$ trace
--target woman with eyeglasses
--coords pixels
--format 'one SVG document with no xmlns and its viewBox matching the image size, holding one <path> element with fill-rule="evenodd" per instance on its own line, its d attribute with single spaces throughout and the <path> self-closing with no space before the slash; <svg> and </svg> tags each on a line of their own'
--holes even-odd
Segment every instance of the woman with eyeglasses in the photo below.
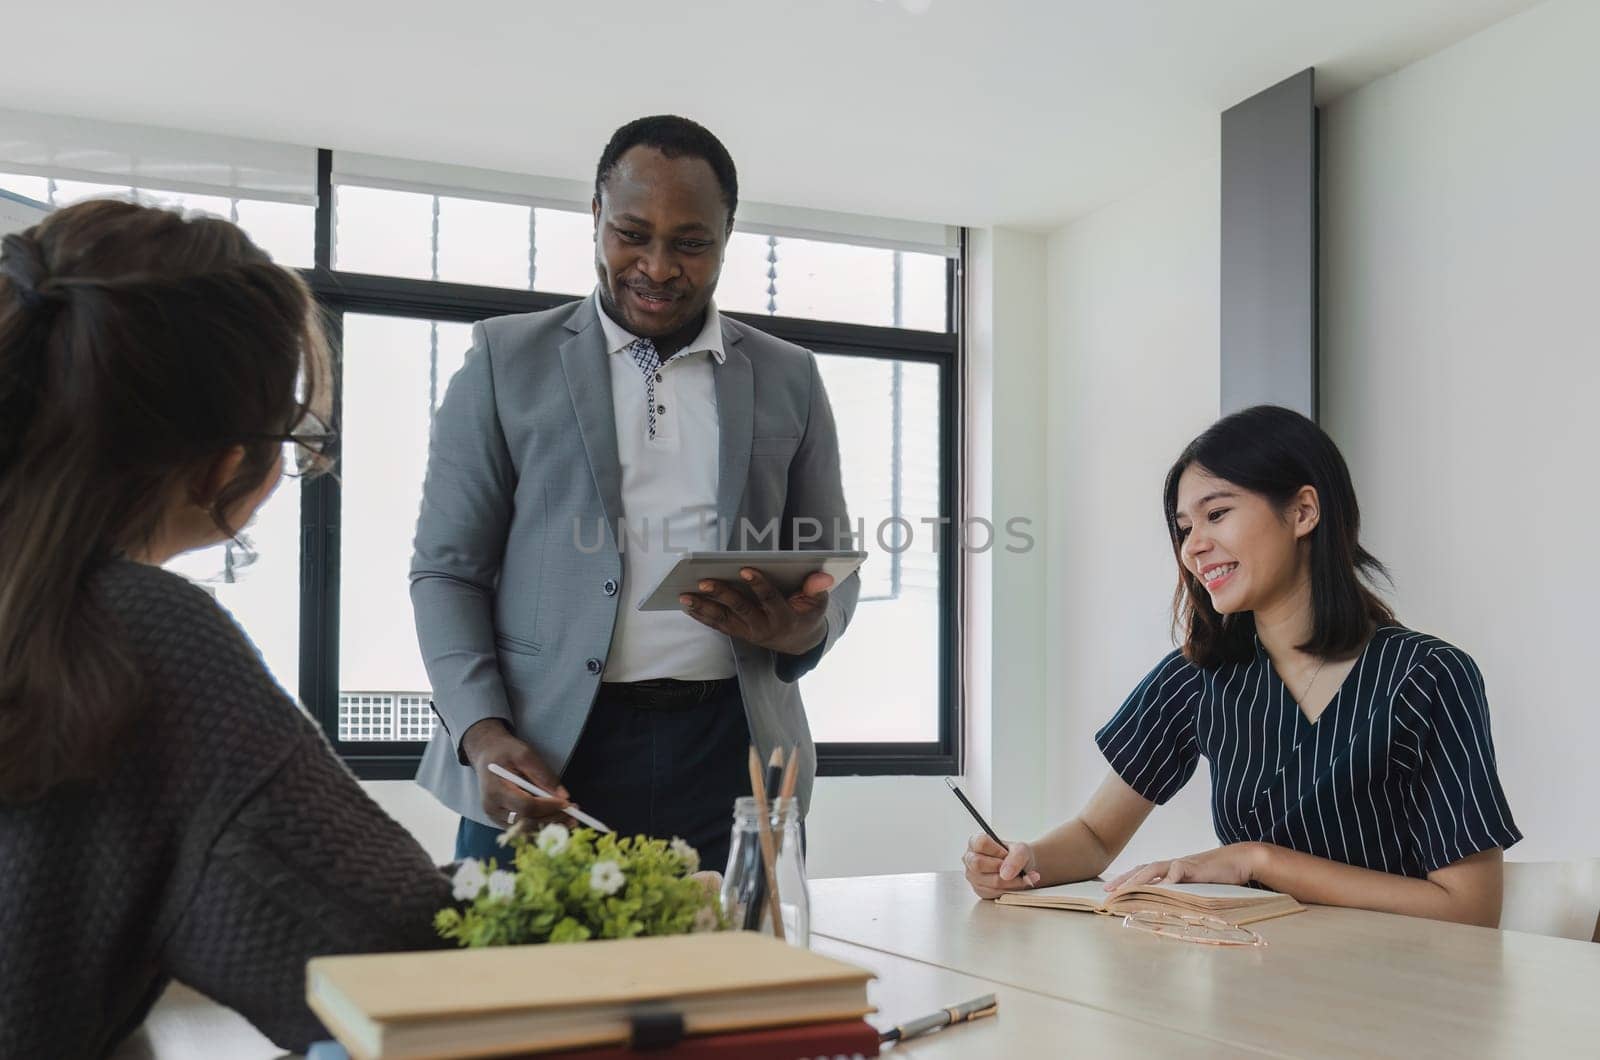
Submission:
<svg viewBox="0 0 1600 1060">
<path fill-rule="evenodd" d="M 451 885 L 414 840 L 367 798 L 293 699 L 272 680 L 253 644 L 206 593 L 160 566 L 180 552 L 231 539 L 279 484 L 288 443 L 304 472 L 321 470 L 330 436 L 315 412 L 328 400 L 328 355 L 307 288 L 227 222 L 101 200 L 62 209 L 0 247 L 0 867 L 0 1056 L 102 1056 L 138 1024 L 170 978 L 180 980 L 240 1011 L 285 1050 L 327 1036 L 305 1005 L 305 961 L 316 954 L 437 946 L 430 920 L 451 898 Z"/>
<path fill-rule="evenodd" d="M 1220 846 L 1200 853 L 1136 866 L 1107 882 L 1106 889 L 1142 883 L 1253 883 L 1310 902 L 1495 926 L 1501 914 L 1502 851 L 1520 839 L 1498 779 L 1483 678 L 1473 660 L 1458 647 L 1401 626 L 1363 578 L 1386 573 L 1359 541 L 1359 510 L 1346 464 L 1331 439 L 1313 421 L 1286 409 L 1263 405 L 1223 418 L 1190 444 L 1169 471 L 1164 490 L 1165 519 L 1179 568 L 1174 620 L 1183 645 L 1157 663 L 1095 737 L 1111 770 L 1079 815 L 1036 841 L 1001 846 L 985 835 L 973 836 L 963 859 L 969 883 L 980 896 L 1098 877 L 1117 857 L 1156 805 L 1166 802 L 1191 778 L 1201 757 L 1210 762 L 1213 822 Z"/>
</svg>

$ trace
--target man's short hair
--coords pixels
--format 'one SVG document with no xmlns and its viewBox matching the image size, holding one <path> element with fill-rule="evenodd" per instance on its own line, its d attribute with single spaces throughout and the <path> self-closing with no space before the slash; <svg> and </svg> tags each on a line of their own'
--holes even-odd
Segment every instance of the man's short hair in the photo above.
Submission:
<svg viewBox="0 0 1600 1060">
<path fill-rule="evenodd" d="M 714 134 L 694 121 L 674 115 L 659 115 L 636 119 L 616 130 L 601 155 L 596 174 L 595 195 L 600 198 L 603 185 L 615 169 L 623 154 L 637 146 L 650 147 L 673 159 L 684 157 L 702 159 L 710 166 L 718 181 L 731 225 L 737 206 L 738 193 L 736 168 L 727 150 Z"/>
</svg>

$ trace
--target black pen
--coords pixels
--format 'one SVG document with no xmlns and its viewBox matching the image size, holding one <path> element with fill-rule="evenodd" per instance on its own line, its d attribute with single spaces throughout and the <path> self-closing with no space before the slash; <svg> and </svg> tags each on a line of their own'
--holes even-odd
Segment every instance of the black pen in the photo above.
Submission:
<svg viewBox="0 0 1600 1060">
<path fill-rule="evenodd" d="M 1009 852 L 1011 846 L 1001 839 L 959 788 L 952 777 L 944 777 L 945 783 L 983 830 L 994 842 Z M 1017 876 L 1030 887 L 1034 885 L 1027 880 L 1028 867 L 1024 865 Z"/>
<path fill-rule="evenodd" d="M 880 1042 L 902 1041 L 954 1024 L 997 1014 L 997 1001 L 995 995 L 990 994 L 895 1027 L 880 1033 Z"/>
</svg>

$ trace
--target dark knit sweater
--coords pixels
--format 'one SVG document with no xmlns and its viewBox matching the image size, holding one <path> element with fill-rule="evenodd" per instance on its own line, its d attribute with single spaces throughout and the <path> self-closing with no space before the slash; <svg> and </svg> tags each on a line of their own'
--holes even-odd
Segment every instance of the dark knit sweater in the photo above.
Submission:
<svg viewBox="0 0 1600 1060">
<path fill-rule="evenodd" d="M 305 964 L 315 954 L 437 947 L 431 916 L 451 901 L 449 881 L 405 830 L 371 801 L 332 752 L 318 728 L 271 678 L 255 648 L 209 595 L 163 569 L 118 561 L 99 573 L 92 586 L 96 598 L 120 621 L 149 678 L 138 716 L 111 771 L 94 782 L 58 786 L 37 802 L 0 807 L 0 1058 L 101 1056 L 138 1025 L 169 978 L 176 978 L 242 1013 L 280 1047 L 296 1051 L 327 1035 L 305 1004 Z"/>
</svg>

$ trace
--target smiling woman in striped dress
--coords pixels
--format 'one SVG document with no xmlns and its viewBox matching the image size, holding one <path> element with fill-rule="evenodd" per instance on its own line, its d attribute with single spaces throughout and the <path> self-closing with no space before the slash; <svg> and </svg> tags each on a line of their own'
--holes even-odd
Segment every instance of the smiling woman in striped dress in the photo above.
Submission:
<svg viewBox="0 0 1600 1060">
<path fill-rule="evenodd" d="M 1402 627 L 1363 579 L 1384 569 L 1359 543 L 1359 511 L 1346 464 L 1330 438 L 1309 419 L 1285 409 L 1262 405 L 1222 419 L 1189 445 L 1168 474 L 1163 505 L 1180 575 L 1174 611 L 1183 646 L 1160 661 L 1095 737 L 1112 770 L 1081 813 L 1034 843 L 1014 842 L 1006 850 L 984 835 L 974 836 L 963 859 L 970 884 L 980 896 L 1095 877 L 1119 854 L 1152 810 L 1184 787 L 1202 756 L 1211 763 L 1213 823 L 1221 846 L 1195 855 L 1136 866 L 1107 883 L 1256 883 L 1305 901 L 1494 926 L 1499 923 L 1503 849 L 1521 839 L 1498 780 L 1483 678 L 1467 653 L 1435 637 Z"/>
</svg>

